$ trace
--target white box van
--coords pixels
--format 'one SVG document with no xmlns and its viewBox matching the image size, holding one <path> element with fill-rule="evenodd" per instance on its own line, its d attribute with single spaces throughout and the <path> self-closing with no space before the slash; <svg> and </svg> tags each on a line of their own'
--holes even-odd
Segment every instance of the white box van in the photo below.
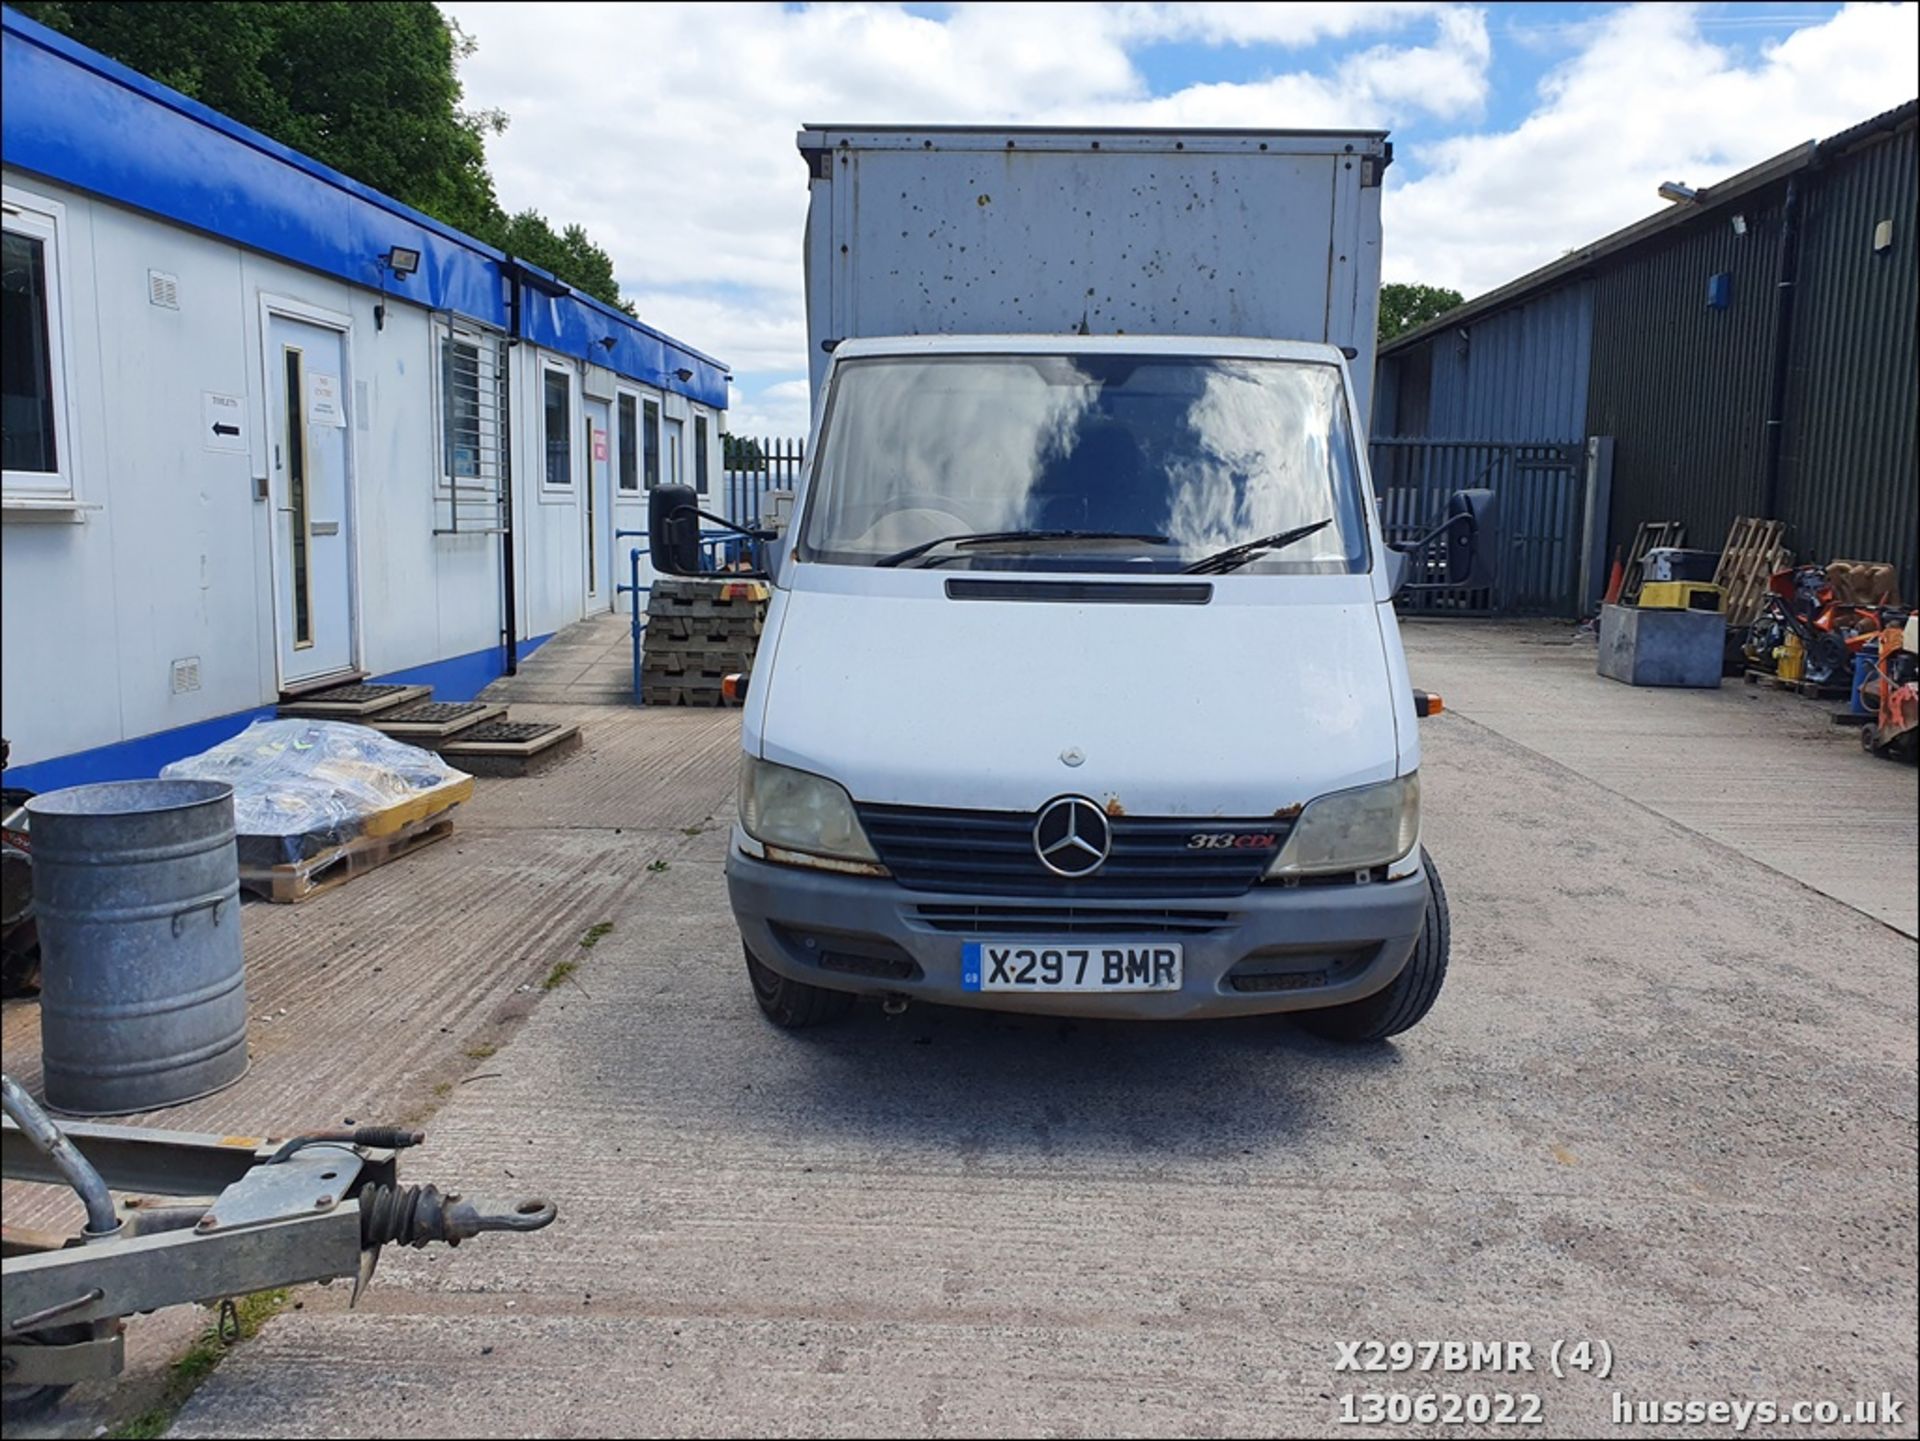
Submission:
<svg viewBox="0 0 1920 1441">
<path fill-rule="evenodd" d="M 1385 545 L 1368 484 L 1362 416 L 1343 349 L 1324 340 L 1083 333 L 833 337 L 793 524 L 767 547 L 773 596 L 744 702 L 740 810 L 726 869 L 754 995 L 774 1022 L 798 1027 L 840 1016 L 860 995 L 1065 1015 L 1168 1019 L 1296 1010 L 1311 1028 L 1342 1039 L 1379 1040 L 1419 1021 L 1439 993 L 1449 956 L 1445 891 L 1420 845 L 1418 713 L 1391 604 L 1408 559 Z M 688 574 L 700 566 L 695 496 L 680 487 L 654 494 L 650 547 L 660 570 Z M 1460 499 L 1437 562 L 1457 585 L 1484 517 L 1484 493 Z"/>
</svg>

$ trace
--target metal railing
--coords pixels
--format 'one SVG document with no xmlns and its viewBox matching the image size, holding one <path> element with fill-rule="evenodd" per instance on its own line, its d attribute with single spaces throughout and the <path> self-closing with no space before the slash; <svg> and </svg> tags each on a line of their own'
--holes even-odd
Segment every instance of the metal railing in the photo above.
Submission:
<svg viewBox="0 0 1920 1441">
<path fill-rule="evenodd" d="M 762 499 L 769 490 L 790 490 L 797 487 L 804 464 L 804 441 L 793 438 L 753 438 L 728 435 L 723 438 L 723 513 L 738 524 L 754 525 L 762 521 Z"/>
</svg>

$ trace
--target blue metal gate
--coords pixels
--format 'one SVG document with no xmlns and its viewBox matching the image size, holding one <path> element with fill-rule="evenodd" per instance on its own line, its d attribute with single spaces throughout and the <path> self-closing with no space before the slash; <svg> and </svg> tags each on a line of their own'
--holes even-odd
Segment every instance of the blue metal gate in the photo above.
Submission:
<svg viewBox="0 0 1920 1441">
<path fill-rule="evenodd" d="M 1369 443 L 1373 485 L 1388 543 L 1408 542 L 1428 532 L 1445 520 L 1447 499 L 1455 490 L 1489 488 L 1498 496 L 1498 554 L 1494 562 L 1495 586 L 1490 590 L 1441 589 L 1406 592 L 1397 604 L 1406 613 L 1473 615 L 1506 614 L 1577 615 L 1586 470 L 1584 444 L 1386 438 Z"/>
</svg>

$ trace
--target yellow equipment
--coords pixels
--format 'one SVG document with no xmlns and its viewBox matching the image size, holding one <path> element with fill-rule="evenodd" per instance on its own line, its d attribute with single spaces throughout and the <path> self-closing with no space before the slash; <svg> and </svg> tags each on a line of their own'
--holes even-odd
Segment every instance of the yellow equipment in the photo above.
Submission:
<svg viewBox="0 0 1920 1441">
<path fill-rule="evenodd" d="M 1648 581 L 1641 586 L 1636 604 L 1640 609 L 1680 609 L 1717 612 L 1723 611 L 1725 598 L 1723 589 L 1710 583 L 1682 580 Z"/>
<path fill-rule="evenodd" d="M 1798 634 L 1789 632 L 1780 647 L 1775 650 L 1777 676 L 1783 681 L 1798 682 L 1804 678 L 1805 658 L 1804 646 Z"/>
</svg>

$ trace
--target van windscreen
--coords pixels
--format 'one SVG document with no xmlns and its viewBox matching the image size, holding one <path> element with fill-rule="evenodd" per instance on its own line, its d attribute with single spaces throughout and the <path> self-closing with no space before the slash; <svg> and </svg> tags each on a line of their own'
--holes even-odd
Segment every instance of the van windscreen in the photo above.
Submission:
<svg viewBox="0 0 1920 1441">
<path fill-rule="evenodd" d="M 1177 571 L 1245 542 L 1305 530 L 1297 539 L 1233 562 L 1240 574 L 1366 572 L 1370 557 L 1342 379 L 1333 365 L 1280 360 L 1082 353 L 1077 355 L 983 354 L 847 359 L 838 366 L 799 540 L 799 559 L 836 564 L 934 566 L 956 570 Z"/>
</svg>

